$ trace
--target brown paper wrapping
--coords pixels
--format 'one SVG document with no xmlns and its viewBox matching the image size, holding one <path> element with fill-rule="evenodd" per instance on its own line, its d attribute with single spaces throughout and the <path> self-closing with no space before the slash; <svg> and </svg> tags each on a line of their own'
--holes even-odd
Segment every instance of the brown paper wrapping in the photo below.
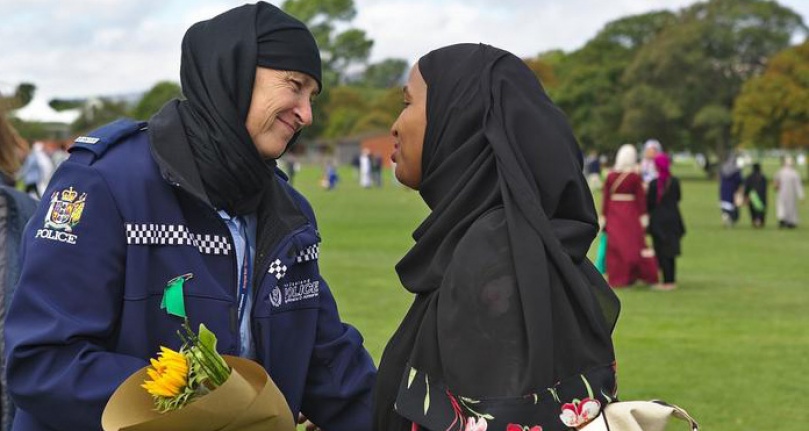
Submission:
<svg viewBox="0 0 809 431">
<path fill-rule="evenodd" d="M 225 360 L 232 368 L 231 375 L 224 384 L 210 393 L 191 402 L 181 409 L 165 413 L 155 412 L 153 398 L 140 386 L 147 377 L 146 367 L 135 373 L 122 383 L 109 400 L 102 415 L 102 428 L 106 431 L 291 431 L 296 429 L 290 410 L 283 395 L 262 367 L 251 360 L 224 355 Z"/>
</svg>

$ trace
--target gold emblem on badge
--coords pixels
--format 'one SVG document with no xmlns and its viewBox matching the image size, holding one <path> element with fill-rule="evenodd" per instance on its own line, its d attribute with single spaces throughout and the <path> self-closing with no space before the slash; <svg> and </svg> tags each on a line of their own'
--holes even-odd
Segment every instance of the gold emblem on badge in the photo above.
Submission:
<svg viewBox="0 0 809 431">
<path fill-rule="evenodd" d="M 60 192 L 56 191 L 51 195 L 50 206 L 45 218 L 45 228 L 49 228 L 71 232 L 75 226 L 79 223 L 85 203 L 86 197 L 86 193 L 79 194 L 71 187 Z"/>
</svg>

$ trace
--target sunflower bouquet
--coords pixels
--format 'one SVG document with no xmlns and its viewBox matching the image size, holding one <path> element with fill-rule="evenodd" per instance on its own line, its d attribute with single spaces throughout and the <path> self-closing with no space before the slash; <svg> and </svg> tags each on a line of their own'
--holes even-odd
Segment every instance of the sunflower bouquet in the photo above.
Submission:
<svg viewBox="0 0 809 431">
<path fill-rule="evenodd" d="M 178 351 L 161 345 L 156 358 L 149 359 L 151 364 L 134 373 L 118 387 L 109 400 L 102 415 L 102 428 L 106 431 L 163 431 L 167 430 L 224 431 L 295 431 L 295 424 L 285 398 L 261 365 L 247 359 L 219 354 L 216 349 L 217 340 L 214 333 L 201 323 L 197 333 L 193 332 L 185 313 L 182 295 L 182 282 L 191 278 L 189 273 L 184 280 L 173 279 L 167 286 L 163 304 L 169 313 L 184 318 L 178 335 L 183 343 Z"/>
<path fill-rule="evenodd" d="M 216 349 L 216 337 L 204 324 L 200 324 L 199 334 L 193 333 L 186 319 L 178 335 L 185 342 L 179 352 L 162 346 L 157 359 L 150 359 L 151 365 L 147 370 L 148 379 L 141 385 L 153 398 L 156 410 L 163 413 L 183 407 L 195 398 L 206 395 L 223 384 L 230 377 L 231 369 Z"/>
</svg>

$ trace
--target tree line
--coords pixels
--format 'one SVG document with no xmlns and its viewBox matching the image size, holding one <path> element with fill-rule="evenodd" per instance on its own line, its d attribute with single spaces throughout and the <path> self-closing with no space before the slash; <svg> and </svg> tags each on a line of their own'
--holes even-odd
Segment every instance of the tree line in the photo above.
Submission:
<svg viewBox="0 0 809 431">
<path fill-rule="evenodd" d="M 738 146 L 762 148 L 809 147 L 809 31 L 798 13 L 771 0 L 708 0 L 674 11 L 659 11 L 629 16 L 608 23 L 582 47 L 570 52 L 555 50 L 524 59 L 546 88 L 552 99 L 565 111 L 583 148 L 612 153 L 621 143 L 657 138 L 668 149 L 710 153 L 721 156 L 730 148 Z M 410 66 L 406 60 L 392 58 L 368 65 L 373 42 L 364 31 L 350 26 L 357 12 L 353 0 L 287 0 L 282 8 L 307 24 L 318 42 L 323 60 L 324 91 L 316 100 L 314 126 L 305 130 L 303 140 L 329 140 L 390 128 L 402 105 L 401 85 Z M 178 83 L 160 82 L 135 103 L 106 99 L 84 111 L 71 129 L 79 134 L 123 115 L 146 120 L 167 101 L 182 94 Z M 83 105 L 81 100 L 51 100 L 51 107 L 62 109 Z M 33 90 L 28 83 L 13 101 L 29 98 Z M 22 135 L 34 130 L 17 120 Z M 801 37 L 803 43 L 792 44 Z"/>
<path fill-rule="evenodd" d="M 791 46 L 791 41 L 800 36 L 806 37 L 807 29 L 799 14 L 772 1 L 754 0 L 713 0 L 694 4 L 677 12 L 661 11 L 625 17 L 609 23 L 580 49 L 570 53 L 556 51 L 540 54 L 536 60 L 549 64 L 557 83 L 547 85 L 550 95 L 568 115 L 583 146 L 600 150 L 613 150 L 623 142 L 638 142 L 650 138 L 659 139 L 667 148 L 723 155 L 729 148 L 741 145 L 751 147 L 809 146 L 806 136 L 809 119 L 809 91 L 807 41 L 798 46 Z M 780 98 L 786 92 L 794 97 Z"/>
</svg>

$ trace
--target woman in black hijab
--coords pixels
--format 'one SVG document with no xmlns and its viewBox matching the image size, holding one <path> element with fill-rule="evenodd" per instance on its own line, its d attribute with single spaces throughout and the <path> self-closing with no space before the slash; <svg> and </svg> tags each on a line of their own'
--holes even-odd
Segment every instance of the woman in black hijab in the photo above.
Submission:
<svg viewBox="0 0 809 431">
<path fill-rule="evenodd" d="M 404 287 L 415 294 L 415 301 L 386 348 L 381 361 L 374 394 L 376 430 L 563 430 L 581 425 L 596 416 L 602 407 L 615 399 L 616 389 L 611 332 L 618 316 L 619 302 L 585 255 L 598 230 L 597 215 L 583 175 L 579 148 L 562 112 L 554 106 L 531 71 L 513 54 L 485 45 L 462 44 L 442 48 L 423 56 L 412 70 L 405 92 L 405 109 L 391 129 L 397 146 L 393 156 L 401 183 L 418 190 L 432 212 L 413 234 L 416 243 L 395 268 Z"/>
</svg>

